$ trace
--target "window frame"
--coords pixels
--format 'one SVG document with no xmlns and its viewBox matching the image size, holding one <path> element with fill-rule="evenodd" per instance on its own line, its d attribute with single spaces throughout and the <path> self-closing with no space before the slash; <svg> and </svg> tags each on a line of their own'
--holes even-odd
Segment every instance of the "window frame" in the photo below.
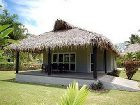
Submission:
<svg viewBox="0 0 140 105">
<path fill-rule="evenodd" d="M 51 58 L 52 64 L 55 63 L 59 64 L 60 63 L 65 64 L 69 64 L 69 71 L 74 72 L 76 72 L 76 53 L 74 52 L 66 52 L 62 53 L 52 53 L 52 60 Z M 67 54 L 69 55 L 69 62 L 65 62 L 64 59 L 65 61 L 64 55 Z M 72 55 L 70 54 L 74 54 L 75 56 L 75 62 L 71 62 L 70 56 Z M 63 62 L 59 62 L 59 54 L 63 54 Z M 57 54 L 57 58 L 56 62 L 53 62 L 53 55 L 56 54 Z M 75 70 L 70 70 L 71 66 L 71 64 L 75 64 Z"/>
</svg>

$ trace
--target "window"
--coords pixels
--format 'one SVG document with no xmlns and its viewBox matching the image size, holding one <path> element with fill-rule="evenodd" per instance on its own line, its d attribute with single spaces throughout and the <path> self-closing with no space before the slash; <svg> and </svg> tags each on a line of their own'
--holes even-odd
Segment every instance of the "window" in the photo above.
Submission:
<svg viewBox="0 0 140 105">
<path fill-rule="evenodd" d="M 57 62 L 57 54 L 53 54 L 53 62 Z"/>
<path fill-rule="evenodd" d="M 64 54 L 64 62 L 69 62 L 69 54 Z"/>
<path fill-rule="evenodd" d="M 53 69 L 60 69 L 56 67 L 60 66 L 64 66 L 62 67 L 66 70 L 75 71 L 76 62 L 75 61 L 75 54 L 73 53 L 54 53 L 52 57 L 52 65 L 54 66 Z"/>
<path fill-rule="evenodd" d="M 75 62 L 75 54 L 70 54 L 70 60 L 71 62 Z"/>
<path fill-rule="evenodd" d="M 59 54 L 59 62 L 63 62 L 63 54 Z"/>
</svg>

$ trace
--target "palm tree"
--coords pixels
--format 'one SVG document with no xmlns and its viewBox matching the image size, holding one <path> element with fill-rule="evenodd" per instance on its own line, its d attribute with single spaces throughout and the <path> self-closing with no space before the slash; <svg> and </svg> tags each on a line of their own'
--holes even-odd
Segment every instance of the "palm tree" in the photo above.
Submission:
<svg viewBox="0 0 140 105">
<path fill-rule="evenodd" d="M 135 58 L 135 54 L 131 52 L 132 53 L 127 53 L 125 56 L 125 60 L 133 60 Z"/>
<path fill-rule="evenodd" d="M 139 35 L 137 35 L 131 34 L 131 38 L 130 36 L 129 39 L 131 41 L 125 41 L 129 44 L 131 44 L 140 43 L 140 39 Z"/>
<path fill-rule="evenodd" d="M 140 60 L 140 52 L 136 52 L 135 54 L 135 58 L 138 60 Z"/>
</svg>

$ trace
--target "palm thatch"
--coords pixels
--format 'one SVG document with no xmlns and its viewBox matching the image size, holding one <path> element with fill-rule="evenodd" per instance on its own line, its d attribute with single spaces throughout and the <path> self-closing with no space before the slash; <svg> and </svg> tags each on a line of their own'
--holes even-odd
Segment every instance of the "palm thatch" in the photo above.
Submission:
<svg viewBox="0 0 140 105">
<path fill-rule="evenodd" d="M 41 51 L 47 48 L 51 48 L 53 49 L 57 47 L 70 47 L 85 46 L 90 46 L 92 44 L 96 44 L 98 47 L 106 49 L 111 51 L 115 53 L 116 54 L 118 54 L 118 52 L 110 41 L 109 39 L 104 36 L 100 34 L 94 33 L 96 32 L 91 32 L 80 28 L 74 27 L 70 25 L 66 22 L 61 20 L 57 20 L 55 23 L 53 31 L 47 32 L 37 36 L 31 37 L 28 38 L 21 41 L 20 42 L 19 44 L 14 44 L 10 45 L 10 48 L 15 51 L 17 50 L 20 51 Z"/>
<path fill-rule="evenodd" d="M 124 54 L 134 52 L 132 53 L 140 52 L 140 44 L 138 43 L 134 44 L 131 44 L 127 46 L 123 53 Z"/>
</svg>

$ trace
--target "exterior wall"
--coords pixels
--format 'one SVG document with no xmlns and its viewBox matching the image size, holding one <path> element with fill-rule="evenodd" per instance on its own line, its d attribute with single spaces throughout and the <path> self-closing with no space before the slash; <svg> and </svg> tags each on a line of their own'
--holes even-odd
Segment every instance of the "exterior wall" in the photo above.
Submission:
<svg viewBox="0 0 140 105">
<path fill-rule="evenodd" d="M 82 47 L 72 48 L 68 48 L 64 47 L 66 48 L 58 48 L 51 51 L 51 53 L 75 53 L 76 55 L 76 72 L 89 72 L 90 74 L 91 70 L 91 62 L 90 64 L 91 60 L 90 58 L 92 51 L 93 50 L 89 47 Z M 97 71 L 100 72 L 104 72 L 104 51 L 103 49 L 99 49 L 98 47 L 97 52 Z M 112 71 L 115 67 L 116 69 L 115 55 L 114 55 L 109 51 L 107 51 L 107 72 Z M 43 63 L 46 63 L 47 65 L 47 51 L 44 51 L 43 54 Z"/>
<path fill-rule="evenodd" d="M 97 52 L 97 70 L 100 71 L 104 71 L 104 50 L 100 49 L 98 49 Z"/>
<path fill-rule="evenodd" d="M 107 72 L 111 71 L 117 68 L 115 59 L 115 55 L 108 51 L 107 52 Z"/>
<path fill-rule="evenodd" d="M 48 59 L 47 52 L 48 51 L 44 50 L 43 55 L 43 64 L 47 64 L 48 63 L 47 60 Z"/>
<path fill-rule="evenodd" d="M 104 56 L 103 53 L 104 55 L 104 50 L 103 50 L 99 48 L 97 50 L 97 71 L 103 71 L 104 73 Z M 88 65 L 87 66 L 88 72 L 91 72 L 91 65 L 90 61 L 91 63 L 91 58 L 90 57 L 92 53 L 92 49 L 88 48 L 88 54 L 87 58 L 88 56 L 87 60 L 88 64 L 87 62 Z"/>
</svg>

